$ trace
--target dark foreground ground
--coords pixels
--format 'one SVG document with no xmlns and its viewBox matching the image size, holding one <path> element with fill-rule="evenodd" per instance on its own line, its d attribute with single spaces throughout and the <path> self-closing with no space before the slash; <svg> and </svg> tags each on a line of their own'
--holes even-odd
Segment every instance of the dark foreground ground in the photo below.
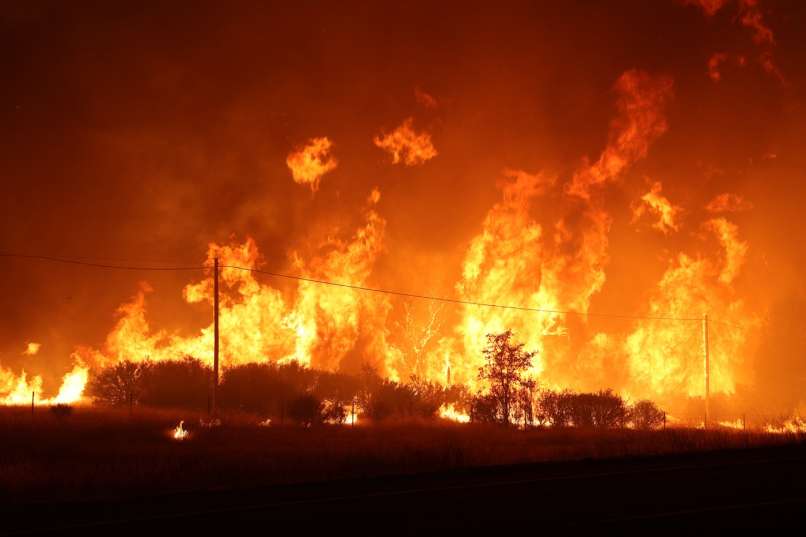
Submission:
<svg viewBox="0 0 806 537">
<path fill-rule="evenodd" d="M 356 535 L 431 534 L 451 529 L 493 535 L 517 528 L 536 535 L 548 527 L 577 527 L 612 532 L 645 527 L 656 529 L 754 527 L 803 526 L 806 519 L 806 446 L 804 435 L 774 435 L 753 431 L 678 429 L 656 431 L 506 428 L 431 421 L 303 428 L 292 426 L 259 427 L 255 417 L 227 415 L 221 427 L 201 427 L 198 417 L 179 411 L 139 409 L 133 413 L 78 407 L 68 418 L 16 408 L 0 409 L 0 534 L 106 535 L 290 535 L 348 533 Z M 170 433 L 181 418 L 192 433 L 186 441 L 176 442 Z"/>
<path fill-rule="evenodd" d="M 1 534 L 158 535 L 173 533 L 180 535 L 322 534 L 431 534 L 458 530 L 495 535 L 517 530 L 537 534 L 548 528 L 586 529 L 607 534 L 646 529 L 673 532 L 688 528 L 698 534 L 707 529 L 742 528 L 781 528 L 806 526 L 806 447 L 802 444 L 675 455 L 461 469 L 443 472 L 228 490 L 184 492 L 118 500 L 89 500 L 81 502 L 8 503 L 0 510 Z"/>
</svg>

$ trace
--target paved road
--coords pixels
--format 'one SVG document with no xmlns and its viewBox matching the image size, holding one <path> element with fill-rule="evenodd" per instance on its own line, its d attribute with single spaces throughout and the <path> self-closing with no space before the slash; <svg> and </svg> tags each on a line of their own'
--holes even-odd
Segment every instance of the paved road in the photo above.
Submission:
<svg viewBox="0 0 806 537">
<path fill-rule="evenodd" d="M 350 531 L 356 534 L 420 534 L 455 530 L 492 531 L 491 536 L 514 530 L 538 532 L 548 528 L 589 529 L 611 533 L 650 528 L 667 530 L 744 527 L 763 528 L 806 526 L 806 447 L 785 447 L 681 456 L 502 467 L 403 477 L 358 480 L 252 490 L 199 492 L 134 500 L 50 505 L 5 506 L 0 512 L 0 534 L 74 533 L 83 535 L 168 534 L 252 535 L 255 528 L 299 534 Z"/>
</svg>

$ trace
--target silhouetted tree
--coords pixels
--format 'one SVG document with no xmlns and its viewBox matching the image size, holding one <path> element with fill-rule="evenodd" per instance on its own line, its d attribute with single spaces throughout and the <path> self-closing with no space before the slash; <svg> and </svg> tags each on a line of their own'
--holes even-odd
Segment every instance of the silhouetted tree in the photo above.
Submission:
<svg viewBox="0 0 806 537">
<path fill-rule="evenodd" d="M 665 416 L 663 411 L 655 405 L 652 401 L 644 400 L 636 403 L 630 410 L 630 420 L 632 424 L 636 429 L 645 430 L 649 430 L 658 428 L 663 424 Z"/>
<path fill-rule="evenodd" d="M 396 323 L 397 345 L 403 353 L 405 357 L 401 364 L 403 371 L 411 375 L 422 375 L 426 370 L 427 361 L 426 357 L 428 349 L 433 346 L 436 335 L 440 333 L 442 323 L 441 318 L 442 304 L 432 302 L 420 303 L 414 303 L 407 301 L 403 303 L 403 312 L 402 319 Z"/>
<path fill-rule="evenodd" d="M 501 422 L 506 425 L 510 423 L 512 408 L 515 401 L 516 393 L 523 385 L 524 380 L 522 376 L 531 366 L 535 353 L 524 350 L 524 344 L 512 342 L 513 333 L 510 329 L 501 334 L 487 334 L 488 345 L 483 351 L 486 363 L 479 370 L 479 379 L 489 382 L 490 388 L 490 394 L 494 399 L 499 407 L 499 414 Z"/>
</svg>

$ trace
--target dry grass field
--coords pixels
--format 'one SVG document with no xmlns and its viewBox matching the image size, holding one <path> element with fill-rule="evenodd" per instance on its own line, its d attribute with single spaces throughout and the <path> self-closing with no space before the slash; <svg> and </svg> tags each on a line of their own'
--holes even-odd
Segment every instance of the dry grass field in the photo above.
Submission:
<svg viewBox="0 0 806 537">
<path fill-rule="evenodd" d="M 386 423 L 378 425 L 322 426 L 307 429 L 294 426 L 257 427 L 257 419 L 249 416 L 227 416 L 222 426 L 210 429 L 199 426 L 199 416 L 183 412 L 136 410 L 131 417 L 127 412 L 77 407 L 69 417 L 58 417 L 46 409 L 38 409 L 33 418 L 28 408 L 0 408 L 0 494 L 4 501 L 17 501 L 111 497 L 217 488 L 238 487 L 448 470 L 456 468 L 547 461 L 612 458 L 753 447 L 803 441 L 802 436 L 723 430 L 670 429 L 646 432 L 627 430 L 536 429 L 527 431 L 489 426 L 456 424 L 439 420 L 427 422 Z M 175 440 L 170 432 L 180 419 L 184 419 L 190 436 L 182 441 Z"/>
</svg>

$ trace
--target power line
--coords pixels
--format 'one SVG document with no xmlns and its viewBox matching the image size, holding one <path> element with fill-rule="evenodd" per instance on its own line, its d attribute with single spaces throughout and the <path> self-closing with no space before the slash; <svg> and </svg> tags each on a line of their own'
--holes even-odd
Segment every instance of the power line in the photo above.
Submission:
<svg viewBox="0 0 806 537">
<path fill-rule="evenodd" d="M 588 316 L 614 318 L 636 320 L 663 320 L 686 321 L 702 321 L 702 317 L 643 316 L 602 313 L 582 312 L 570 310 L 564 310 L 507 305 L 479 302 L 398 291 L 323 280 L 274 272 L 251 268 L 228 265 L 222 265 L 221 268 L 228 268 L 258 273 L 283 278 L 325 285 L 329 285 L 363 291 L 394 295 L 403 297 L 429 300 L 447 303 L 533 312 L 556 314 Z"/>
<path fill-rule="evenodd" d="M 83 261 L 79 259 L 49 256 L 7 253 L 0 253 L 0 257 L 45 261 L 76 265 L 87 266 L 98 268 L 137 271 L 184 271 L 203 270 L 210 267 L 204 266 L 172 266 L 168 267 L 146 266 L 139 266 L 115 264 L 103 263 L 88 261 Z"/>
<path fill-rule="evenodd" d="M 575 315 L 583 317 L 592 317 L 637 320 L 657 320 L 690 322 L 694 321 L 701 322 L 703 317 L 679 317 L 663 315 L 653 316 L 630 315 L 622 314 L 590 312 L 498 304 L 481 302 L 443 297 L 364 286 L 287 274 L 252 268 L 230 265 L 221 265 L 220 268 L 227 268 L 287 279 L 362 291 L 454 304 L 560 315 Z M 79 259 L 50 256 L 9 253 L 0 253 L 0 257 L 45 261 L 107 269 L 111 269 L 135 271 L 190 271 L 211 269 L 208 265 L 194 266 L 162 266 L 128 265 L 83 261 Z"/>
</svg>

